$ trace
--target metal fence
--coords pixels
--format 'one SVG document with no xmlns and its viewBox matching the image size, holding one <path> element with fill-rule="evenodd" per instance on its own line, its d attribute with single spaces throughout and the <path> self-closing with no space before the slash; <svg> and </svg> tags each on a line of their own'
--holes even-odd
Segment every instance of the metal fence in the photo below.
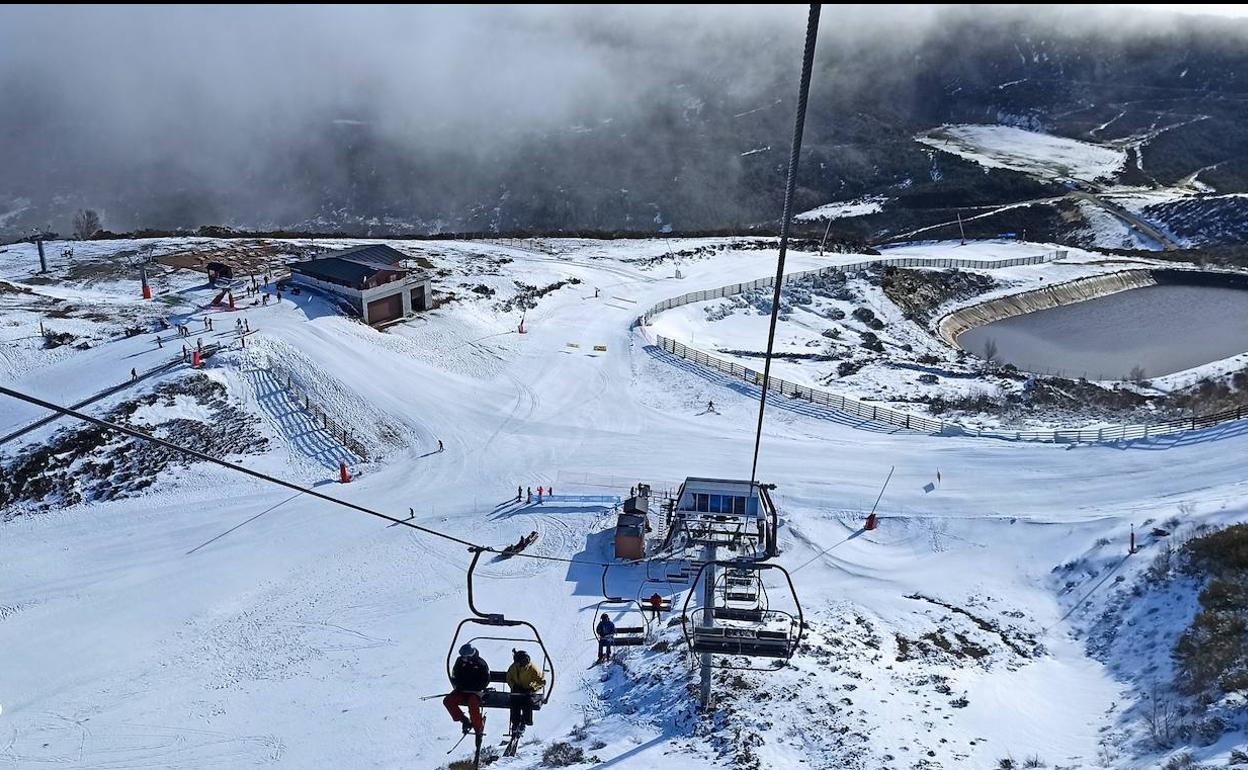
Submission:
<svg viewBox="0 0 1248 770">
<path fill-rule="evenodd" d="M 1063 258 L 1067 252 L 1060 250 L 1040 255 L 992 261 L 943 258 L 889 258 L 823 267 L 815 269 L 786 274 L 785 281 L 790 283 L 807 278 L 837 272 L 857 272 L 875 266 L 900 267 L 997 269 L 1016 266 L 1040 264 Z M 692 292 L 660 302 L 652 307 L 639 319 L 644 325 L 655 315 L 672 308 L 692 303 L 736 295 L 749 290 L 774 286 L 774 277 L 766 277 L 747 282 L 732 284 L 713 289 Z"/>
<path fill-rule="evenodd" d="M 337 440 L 341 441 L 342 445 L 362 460 L 368 460 L 368 452 L 366 446 L 352 434 L 351 430 L 333 420 L 319 405 L 308 392 L 296 385 L 293 376 L 287 371 L 278 366 L 270 365 L 269 368 L 279 380 L 284 381 L 286 387 L 321 426 L 323 430 Z"/>
<path fill-rule="evenodd" d="M 781 395 L 828 407 L 833 410 L 877 423 L 928 434 L 977 436 L 1011 440 L 1061 443 L 1090 442 L 1109 442 L 1145 439 L 1206 428 L 1227 422 L 1248 418 L 1248 407 L 1240 407 L 1215 413 L 1148 424 L 1129 424 L 1044 430 L 1020 430 L 980 429 L 953 422 L 913 414 L 881 405 L 862 401 L 774 377 L 768 377 L 768 389 Z M 825 273 L 833 270 L 856 271 L 874 265 L 905 267 L 978 267 L 987 269 L 1045 262 L 1060 258 L 1066 252 L 1059 251 L 1047 255 L 989 262 L 985 261 L 942 259 L 891 259 L 825 268 L 786 275 L 787 281 Z M 733 361 L 721 358 L 662 336 L 655 335 L 656 342 L 665 351 L 703 367 L 721 372 L 761 387 L 763 374 Z M 690 293 L 658 303 L 637 320 L 643 325 L 659 312 L 686 304 L 733 295 L 751 289 L 772 286 L 775 278 L 763 279 Z"/>
</svg>

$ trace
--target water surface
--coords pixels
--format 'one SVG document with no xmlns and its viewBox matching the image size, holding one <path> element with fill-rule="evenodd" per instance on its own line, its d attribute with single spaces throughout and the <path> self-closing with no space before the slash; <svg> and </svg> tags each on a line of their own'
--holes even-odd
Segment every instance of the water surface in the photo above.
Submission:
<svg viewBox="0 0 1248 770">
<path fill-rule="evenodd" d="M 1205 286 L 1159 285 L 1121 292 L 1104 297 L 1009 318 L 969 330 L 958 337 L 958 343 L 969 352 L 982 357 L 991 340 L 997 347 L 996 361 L 1015 364 L 1020 370 L 1094 379 L 1127 379 L 1138 366 L 1146 377 L 1156 377 L 1188 369 L 1248 351 L 1248 290 Z"/>
</svg>

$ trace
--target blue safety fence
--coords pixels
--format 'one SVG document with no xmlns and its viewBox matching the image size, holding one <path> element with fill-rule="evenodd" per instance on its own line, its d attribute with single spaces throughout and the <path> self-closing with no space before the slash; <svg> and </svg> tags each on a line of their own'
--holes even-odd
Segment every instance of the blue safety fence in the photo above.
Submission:
<svg viewBox="0 0 1248 770">
<path fill-rule="evenodd" d="M 600 503 L 606 506 L 619 506 L 622 502 L 622 498 L 617 495 L 546 495 L 539 498 L 535 494 L 533 500 L 534 504 L 540 500 L 543 504 L 550 503 Z"/>
</svg>

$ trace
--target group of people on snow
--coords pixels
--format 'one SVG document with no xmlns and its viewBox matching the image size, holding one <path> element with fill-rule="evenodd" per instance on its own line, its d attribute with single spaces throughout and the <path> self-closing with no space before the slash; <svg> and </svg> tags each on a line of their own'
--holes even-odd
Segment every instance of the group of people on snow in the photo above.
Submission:
<svg viewBox="0 0 1248 770">
<path fill-rule="evenodd" d="M 533 487 L 528 487 L 526 492 L 526 487 L 518 486 L 517 491 L 516 502 L 520 502 L 523 498 L 526 503 L 532 503 L 533 499 Z M 544 486 L 538 486 L 537 491 L 537 501 L 540 505 L 544 497 L 548 498 L 554 496 L 553 485 L 548 487 Z"/>
</svg>

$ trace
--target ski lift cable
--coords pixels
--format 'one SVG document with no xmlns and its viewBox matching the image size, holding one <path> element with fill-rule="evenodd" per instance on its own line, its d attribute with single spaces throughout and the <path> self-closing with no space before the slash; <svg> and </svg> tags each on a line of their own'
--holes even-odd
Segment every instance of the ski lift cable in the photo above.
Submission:
<svg viewBox="0 0 1248 770">
<path fill-rule="evenodd" d="M 752 488 L 756 481 L 757 468 L 778 316 L 795 191 L 800 154 L 821 8 L 821 4 L 810 4 L 806 34 L 796 116 L 788 167 L 780 234 L 779 249 L 762 382 L 757 426 L 750 479 Z"/>
<path fill-rule="evenodd" d="M 128 435 L 202 461 L 210 463 L 316 498 L 451 542 L 468 547 L 470 551 L 478 551 L 502 555 L 502 549 L 479 544 L 402 519 L 262 472 L 156 437 L 137 429 L 99 418 L 0 385 L 0 394 L 69 417 Z M 511 556 L 544 561 L 605 567 L 612 563 L 565 557 L 517 552 Z M 670 553 L 662 556 L 616 563 L 621 564 L 639 564 L 651 561 L 671 561 Z"/>
</svg>

